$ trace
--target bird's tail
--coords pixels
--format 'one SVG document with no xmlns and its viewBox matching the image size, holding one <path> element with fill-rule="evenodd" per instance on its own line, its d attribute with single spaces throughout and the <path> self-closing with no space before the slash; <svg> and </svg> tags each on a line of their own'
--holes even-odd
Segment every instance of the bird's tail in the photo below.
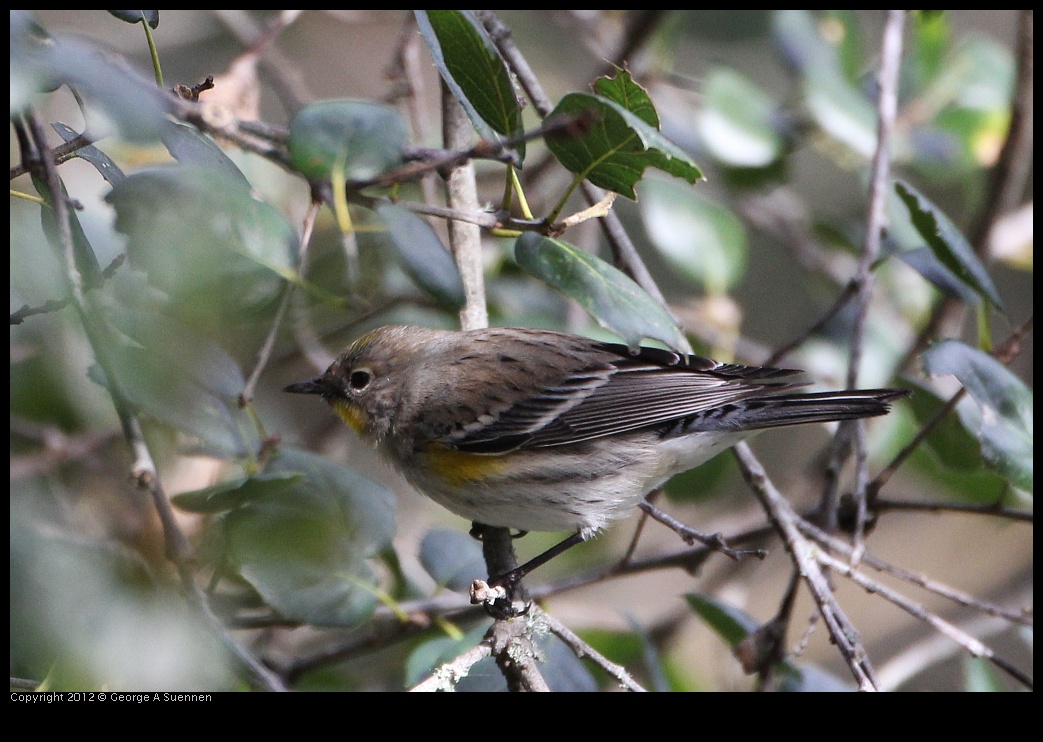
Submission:
<svg viewBox="0 0 1043 742">
<path fill-rule="evenodd" d="M 715 430 L 753 430 L 818 422 L 827 422 L 878 416 L 886 414 L 890 411 L 890 402 L 909 394 L 909 390 L 889 389 L 871 389 L 808 393 L 794 393 L 754 397 L 716 408 L 705 414 L 691 420 L 690 424 L 685 426 L 686 432 L 694 432 L 700 429 Z"/>
</svg>

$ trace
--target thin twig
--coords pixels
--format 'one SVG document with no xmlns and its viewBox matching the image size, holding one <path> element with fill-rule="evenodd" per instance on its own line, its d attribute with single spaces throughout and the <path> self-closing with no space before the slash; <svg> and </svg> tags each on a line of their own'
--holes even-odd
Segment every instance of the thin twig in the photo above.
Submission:
<svg viewBox="0 0 1043 742">
<path fill-rule="evenodd" d="M 92 135 L 85 131 L 79 135 L 51 149 L 52 155 L 56 164 L 59 164 L 73 157 L 77 151 L 93 144 L 97 141 Z M 21 162 L 10 168 L 10 179 L 12 180 L 21 175 L 27 174 L 29 171 L 26 162 Z"/>
<path fill-rule="evenodd" d="M 421 692 L 454 691 L 456 683 L 467 675 L 472 667 L 478 662 L 492 655 L 492 648 L 490 642 L 484 641 L 460 655 L 453 660 L 438 666 L 430 677 L 411 688 L 409 692 Z"/>
<path fill-rule="evenodd" d="M 555 618 L 541 609 L 534 606 L 531 610 L 535 611 L 537 619 L 545 624 L 551 632 L 564 642 L 578 658 L 588 657 L 618 682 L 622 688 L 635 692 L 646 692 L 645 688 L 640 685 L 623 666 L 613 663 Z"/>
<path fill-rule="evenodd" d="M 953 642 L 946 636 L 938 634 L 930 634 L 920 641 L 902 647 L 899 653 L 882 663 L 877 671 L 882 691 L 898 691 L 904 683 L 929 667 L 936 665 L 946 659 L 964 651 L 963 647 Z M 1009 630 L 1009 625 L 1001 619 L 993 617 L 976 617 L 975 619 L 958 625 L 963 632 L 971 636 L 986 637 Z"/>
<path fill-rule="evenodd" d="M 1032 679 L 1025 673 L 995 653 L 982 642 L 931 612 L 921 605 L 892 590 L 884 584 L 868 578 L 846 562 L 835 558 L 821 550 L 816 552 L 815 557 L 819 563 L 830 568 L 859 585 L 872 594 L 880 596 L 964 647 L 973 656 L 985 658 L 1008 673 L 1030 690 L 1033 686 Z"/>
<path fill-rule="evenodd" d="M 761 549 L 749 550 L 736 550 L 729 546 L 721 533 L 707 534 L 698 531 L 675 519 L 646 500 L 642 500 L 638 506 L 641 510 L 655 520 L 674 530 L 686 543 L 693 546 L 695 541 L 699 541 L 710 548 L 723 554 L 736 561 L 749 557 L 754 557 L 762 560 L 767 556 L 767 552 Z"/>
<path fill-rule="evenodd" d="M 879 256 L 882 231 L 885 226 L 885 212 L 890 175 L 890 139 L 897 112 L 899 68 L 901 60 L 902 40 L 906 10 L 888 10 L 883 35 L 877 99 L 877 141 L 872 163 L 865 241 L 854 281 L 857 287 L 854 302 L 856 309 L 852 328 L 847 383 L 849 389 L 857 388 L 865 337 L 865 331 L 873 288 L 872 268 Z M 864 420 L 841 422 L 854 430 L 853 440 L 856 465 L 853 495 L 856 503 L 855 546 L 853 558 L 856 562 L 864 546 L 866 515 L 866 493 L 869 480 Z"/>
<path fill-rule="evenodd" d="M 239 398 L 239 406 L 246 406 L 253 398 L 256 385 L 270 358 L 281 325 L 291 301 L 295 286 L 293 282 L 287 281 L 278 307 L 267 336 L 258 353 L 254 368 L 249 375 Z M 302 260 L 307 253 L 319 208 L 318 203 L 312 201 L 305 216 L 303 233 L 301 239 L 301 250 Z"/>
<path fill-rule="evenodd" d="M 739 443 L 732 449 L 744 478 L 755 493 L 772 523 L 781 536 L 794 564 L 806 583 L 833 640 L 862 691 L 877 690 L 873 670 L 865 650 L 858 638 L 858 633 L 844 613 L 832 591 L 816 557 L 817 548 L 798 529 L 797 524 L 800 519 L 789 504 L 769 480 L 763 468 L 750 451 L 747 443 Z"/>
<path fill-rule="evenodd" d="M 860 562 L 875 570 L 888 574 L 965 607 L 969 607 L 994 616 L 1003 618 L 1014 623 L 1027 626 L 1034 625 L 1030 614 L 1022 610 L 1012 610 L 981 600 L 922 575 L 889 563 L 884 560 L 866 553 Z M 849 556 L 853 553 L 853 547 L 842 540 L 832 536 L 808 521 L 801 520 L 796 523 L 801 531 L 832 551 Z"/>
<path fill-rule="evenodd" d="M 931 502 L 878 498 L 873 501 L 873 511 L 879 513 L 890 511 L 950 512 L 992 516 L 1022 522 L 1032 523 L 1034 519 L 1033 511 L 1015 509 L 1004 506 L 1001 502 L 986 504 L 979 504 L 944 502 Z"/>
</svg>

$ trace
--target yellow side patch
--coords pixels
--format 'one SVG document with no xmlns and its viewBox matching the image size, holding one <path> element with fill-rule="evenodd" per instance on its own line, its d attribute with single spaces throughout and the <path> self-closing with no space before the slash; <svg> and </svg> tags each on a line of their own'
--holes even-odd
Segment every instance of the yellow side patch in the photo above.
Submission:
<svg viewBox="0 0 1043 742">
<path fill-rule="evenodd" d="M 427 453 L 428 466 L 437 476 L 451 486 L 460 486 L 481 482 L 488 479 L 497 477 L 505 468 L 505 457 L 468 453 L 444 447 L 436 444 L 429 447 Z"/>
<path fill-rule="evenodd" d="M 335 399 L 330 404 L 333 409 L 344 422 L 361 435 L 363 431 L 364 417 L 361 411 L 356 407 L 343 400 Z"/>
</svg>

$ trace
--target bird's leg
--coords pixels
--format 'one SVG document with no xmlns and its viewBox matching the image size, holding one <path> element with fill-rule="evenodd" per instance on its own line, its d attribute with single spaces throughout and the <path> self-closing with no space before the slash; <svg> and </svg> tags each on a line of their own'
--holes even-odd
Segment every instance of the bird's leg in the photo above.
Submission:
<svg viewBox="0 0 1043 742">
<path fill-rule="evenodd" d="M 489 582 L 490 586 L 503 586 L 510 596 L 519 582 L 528 574 L 552 559 L 576 545 L 583 542 L 582 535 L 578 532 L 569 537 L 523 564 L 508 571 L 490 578 Z"/>
<path fill-rule="evenodd" d="M 537 568 L 584 540 L 579 531 L 523 564 L 491 577 L 488 582 L 477 580 L 471 585 L 471 603 L 485 603 L 490 614 L 499 618 L 508 618 L 523 614 L 528 610 L 527 606 L 520 611 L 513 608 L 514 594 L 522 579 Z"/>
</svg>

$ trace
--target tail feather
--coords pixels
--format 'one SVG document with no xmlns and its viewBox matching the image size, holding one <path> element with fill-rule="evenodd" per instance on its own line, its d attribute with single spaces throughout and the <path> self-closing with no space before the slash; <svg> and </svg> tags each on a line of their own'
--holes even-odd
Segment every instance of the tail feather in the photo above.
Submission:
<svg viewBox="0 0 1043 742">
<path fill-rule="evenodd" d="M 828 392 L 783 394 L 752 398 L 721 406 L 690 418 L 682 427 L 684 433 L 708 430 L 753 430 L 819 422 L 828 422 L 885 415 L 890 411 L 890 402 L 908 394 L 908 390 L 888 389 L 870 389 Z"/>
</svg>

